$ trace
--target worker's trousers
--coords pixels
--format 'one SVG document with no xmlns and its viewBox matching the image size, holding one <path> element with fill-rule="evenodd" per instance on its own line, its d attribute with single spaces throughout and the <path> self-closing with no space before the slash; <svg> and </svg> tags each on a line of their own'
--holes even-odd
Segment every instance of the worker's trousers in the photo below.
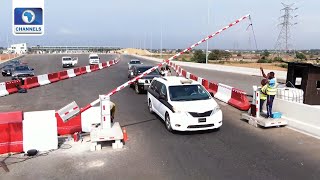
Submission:
<svg viewBox="0 0 320 180">
<path fill-rule="evenodd" d="M 272 117 L 272 111 L 273 103 L 275 96 L 276 95 L 267 95 L 267 117 Z"/>
</svg>

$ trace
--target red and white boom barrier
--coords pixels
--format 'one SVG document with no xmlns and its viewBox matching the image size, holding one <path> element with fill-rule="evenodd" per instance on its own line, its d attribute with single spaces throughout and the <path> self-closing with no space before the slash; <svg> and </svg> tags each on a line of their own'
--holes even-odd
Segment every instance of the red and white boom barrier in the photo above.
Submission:
<svg viewBox="0 0 320 180">
<path fill-rule="evenodd" d="M 205 38 L 187 48 L 181 52 L 180 52 L 161 63 L 157 65 L 146 71 L 140 75 L 132 79 L 116 88 L 107 94 L 109 96 L 110 96 L 120 91 L 131 84 L 135 82 L 139 79 L 165 64 L 170 62 L 171 60 L 175 59 L 181 55 L 191 50 L 206 41 L 218 35 L 222 32 L 226 30 L 244 20 L 250 17 L 250 15 L 248 14 L 235 21 L 227 26 L 226 26 L 218 31 L 213 33 Z M 83 108 L 82 108 L 80 112 L 82 113 L 83 112 L 90 108 L 99 103 L 99 99 L 97 99 Z"/>
</svg>

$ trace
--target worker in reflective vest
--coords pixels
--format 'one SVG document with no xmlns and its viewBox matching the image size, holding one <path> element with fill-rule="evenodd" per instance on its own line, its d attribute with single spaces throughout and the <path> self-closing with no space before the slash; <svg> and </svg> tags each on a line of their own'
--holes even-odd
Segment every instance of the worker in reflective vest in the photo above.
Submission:
<svg viewBox="0 0 320 180">
<path fill-rule="evenodd" d="M 268 81 L 268 85 L 266 93 L 267 95 L 267 118 L 273 117 L 272 116 L 272 111 L 273 103 L 275 96 L 277 92 L 277 81 L 275 77 L 275 73 L 273 72 L 271 72 L 266 75 L 262 67 L 260 67 L 260 69 L 264 78 L 266 78 Z"/>
<path fill-rule="evenodd" d="M 277 92 L 277 84 L 276 80 L 274 76 L 275 75 L 274 72 L 271 72 L 270 71 L 268 79 L 269 78 L 267 90 L 267 118 L 272 117 L 272 111 L 273 103 L 275 96 Z"/>
<path fill-rule="evenodd" d="M 267 93 L 268 83 L 267 79 L 263 79 L 261 82 L 260 97 L 260 113 L 262 113 L 264 103 L 267 99 Z"/>
</svg>

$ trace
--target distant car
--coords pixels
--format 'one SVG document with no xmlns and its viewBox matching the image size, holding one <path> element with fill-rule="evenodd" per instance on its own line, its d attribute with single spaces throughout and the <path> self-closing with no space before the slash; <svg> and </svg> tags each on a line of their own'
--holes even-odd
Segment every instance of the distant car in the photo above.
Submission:
<svg viewBox="0 0 320 180">
<path fill-rule="evenodd" d="M 12 74 L 12 72 L 15 66 L 15 64 L 8 64 L 6 65 L 1 68 L 2 72 L 2 75 L 5 76 L 11 76 Z"/>
<path fill-rule="evenodd" d="M 63 68 L 68 67 L 74 67 L 78 62 L 78 57 L 75 57 L 73 58 L 69 56 L 65 56 L 63 57 L 62 58 L 62 64 Z"/>
<path fill-rule="evenodd" d="M 142 61 L 136 59 L 132 59 L 132 61 L 131 59 L 129 63 L 128 61 L 128 69 L 132 69 L 130 68 L 134 65 L 144 64 L 140 62 Z"/>
<path fill-rule="evenodd" d="M 23 79 L 23 81 L 26 77 L 30 77 L 34 76 L 34 72 L 32 71 L 35 69 L 28 67 L 30 66 L 25 65 L 22 65 L 14 67 L 13 71 L 12 72 L 12 79 L 14 80 L 21 79 L 19 80 Z"/>
<path fill-rule="evenodd" d="M 140 79 L 133 84 L 132 87 L 134 87 L 136 93 L 139 94 L 144 91 L 148 90 L 148 88 L 150 84 L 153 79 L 153 78 L 157 77 L 161 77 L 161 75 L 158 69 L 157 69 L 145 76 Z M 135 66 L 132 66 L 132 71 L 130 75 L 129 76 L 130 78 L 134 78 L 151 68 L 154 66 L 137 65 L 133 65 Z"/>
<path fill-rule="evenodd" d="M 99 58 L 98 54 L 90 54 L 89 57 L 89 64 L 91 65 L 95 64 L 99 64 L 100 62 L 100 56 Z"/>
<path fill-rule="evenodd" d="M 199 82 L 182 77 L 168 76 L 170 77 L 154 78 L 148 90 L 147 98 L 150 113 L 155 113 L 160 116 L 161 119 L 165 121 L 165 126 L 168 131 L 191 131 L 215 129 L 219 129 L 222 125 L 222 120 L 223 116 L 219 106 L 209 93 Z"/>
</svg>

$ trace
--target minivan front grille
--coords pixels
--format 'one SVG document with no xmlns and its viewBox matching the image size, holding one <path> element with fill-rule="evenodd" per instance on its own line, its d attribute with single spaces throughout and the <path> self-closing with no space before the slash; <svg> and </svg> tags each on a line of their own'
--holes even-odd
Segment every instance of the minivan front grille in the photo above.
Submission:
<svg viewBox="0 0 320 180">
<path fill-rule="evenodd" d="M 188 113 L 194 117 L 207 117 L 211 115 L 212 111 L 212 110 L 202 113 L 190 112 Z"/>
<path fill-rule="evenodd" d="M 208 124 L 204 125 L 191 125 L 186 128 L 205 128 L 212 127 L 215 125 L 213 124 Z"/>
</svg>

